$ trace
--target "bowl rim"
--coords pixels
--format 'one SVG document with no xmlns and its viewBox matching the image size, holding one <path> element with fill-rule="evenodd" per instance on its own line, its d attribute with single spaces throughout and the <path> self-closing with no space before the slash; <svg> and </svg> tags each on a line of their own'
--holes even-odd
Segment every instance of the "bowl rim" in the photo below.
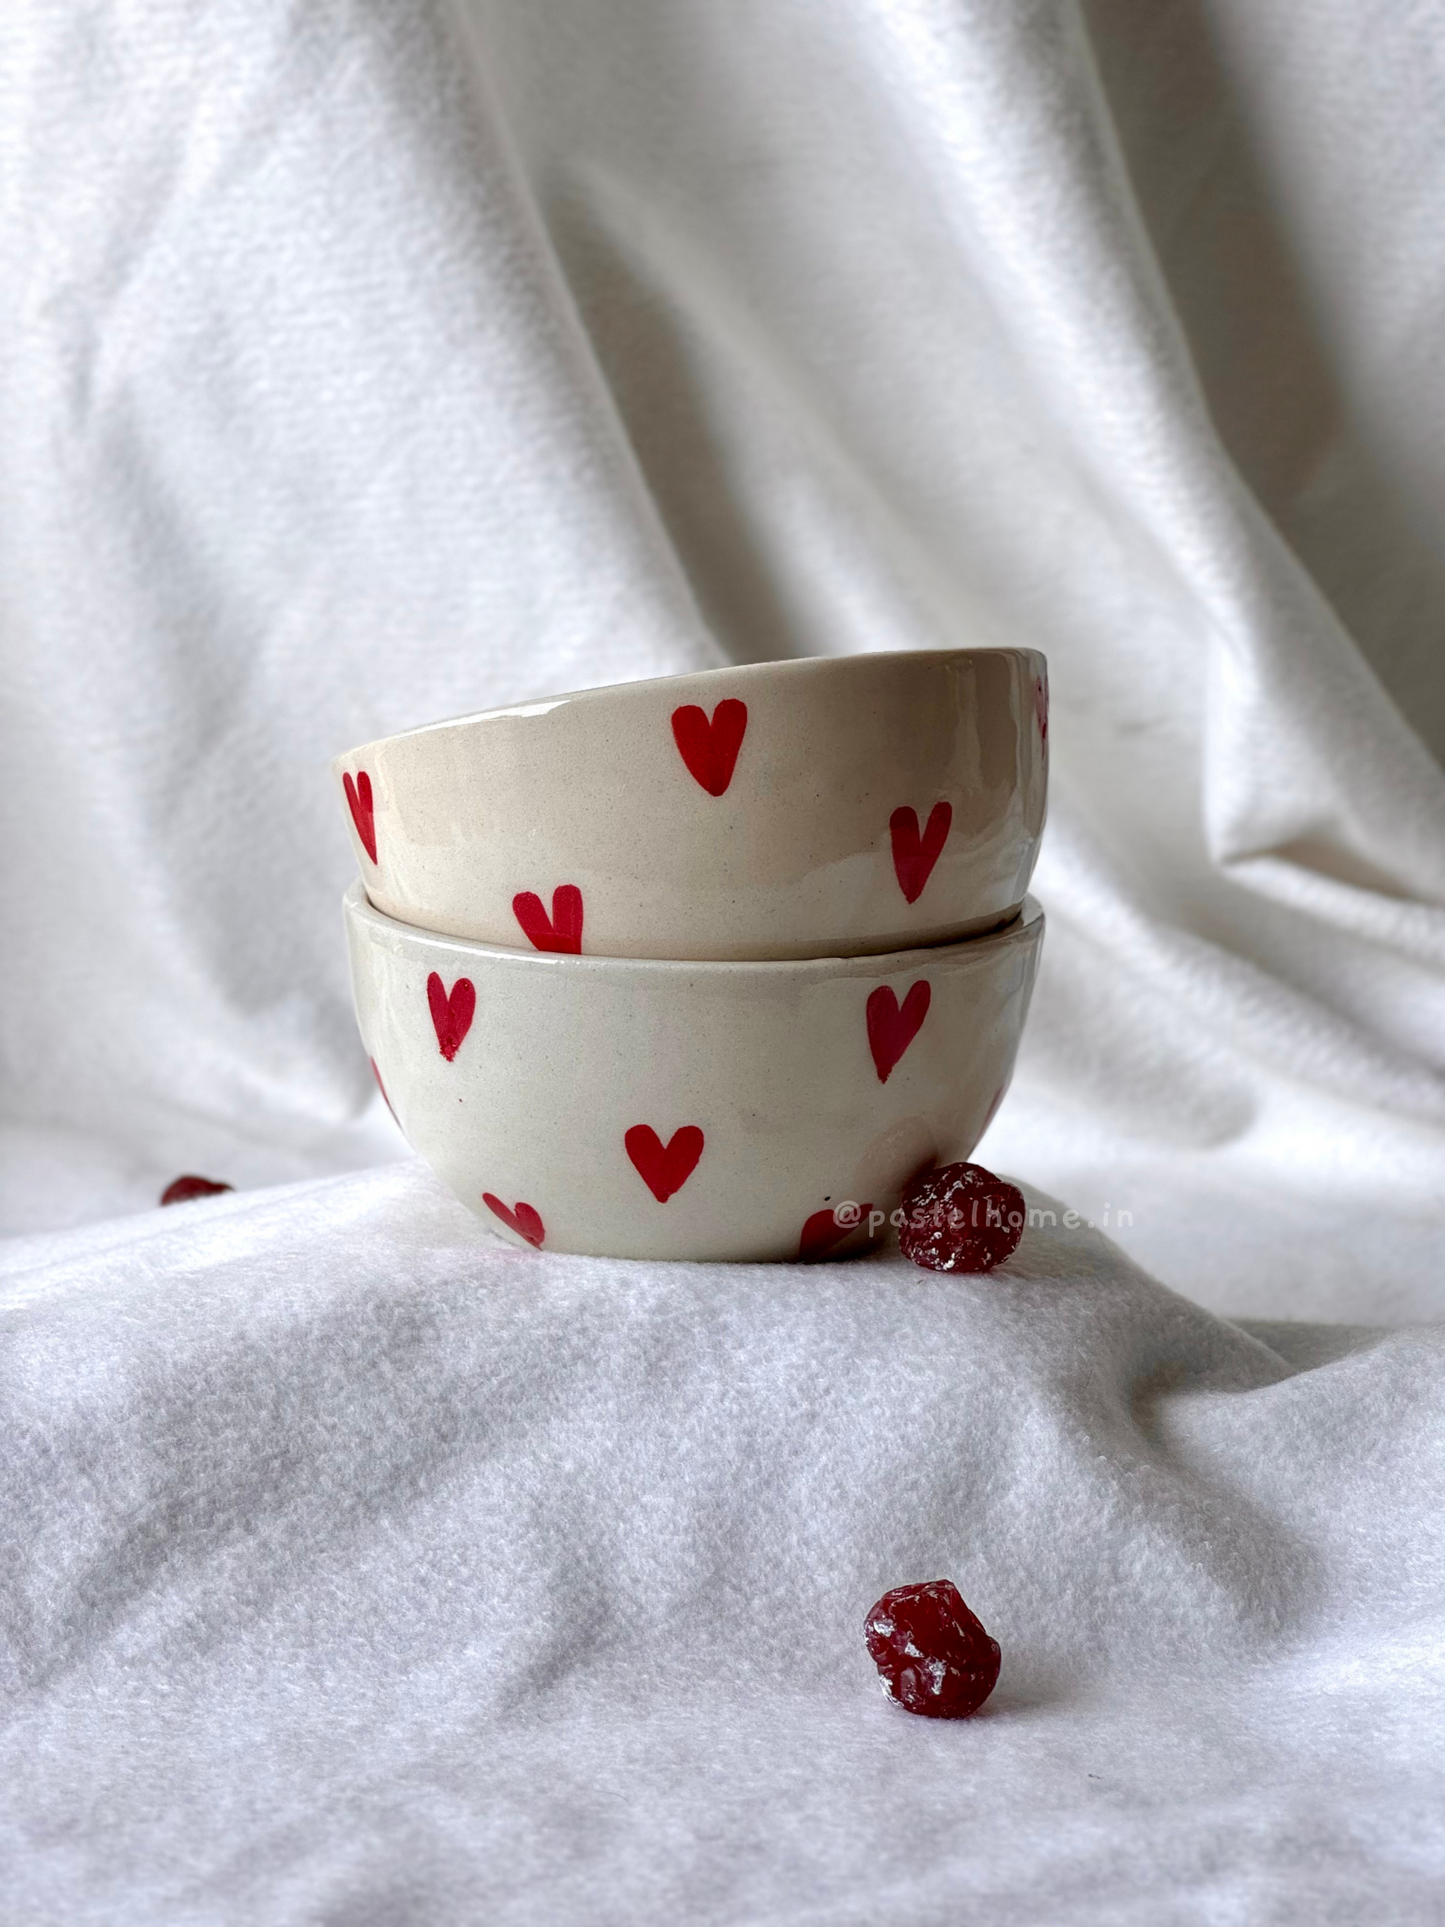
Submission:
<svg viewBox="0 0 1445 1927">
<path fill-rule="evenodd" d="M 707 959 L 643 958 L 524 950 L 441 933 L 390 916 L 373 905 L 359 876 L 348 887 L 341 900 L 345 921 L 374 925 L 382 939 L 412 939 L 425 949 L 457 952 L 483 963 L 586 974 L 634 972 L 688 976 L 751 975 L 756 979 L 766 972 L 776 981 L 790 974 L 805 980 L 810 972 L 835 980 L 852 976 L 882 978 L 923 967 L 927 962 L 980 961 L 987 951 L 1042 939 L 1046 920 L 1043 907 L 1033 895 L 1026 895 L 1017 913 L 999 927 L 964 938 L 906 949 L 845 957 L 831 954 L 802 958 L 768 959 Z"/>
<path fill-rule="evenodd" d="M 1005 656 L 1036 661 L 1047 675 L 1047 657 L 1043 651 L 1027 646 L 998 644 L 946 649 L 852 651 L 836 655 L 806 656 L 747 663 L 733 663 L 543 695 L 510 704 L 439 719 L 364 741 L 332 757 L 330 767 L 340 776 L 344 765 L 387 744 L 445 730 L 459 730 L 496 721 L 534 717 L 575 702 L 625 696 L 632 692 L 654 690 L 660 686 L 731 681 L 747 684 L 765 674 L 799 678 L 810 674 L 847 675 L 854 666 L 890 660 L 902 664 L 968 662 L 982 657 Z"/>
</svg>

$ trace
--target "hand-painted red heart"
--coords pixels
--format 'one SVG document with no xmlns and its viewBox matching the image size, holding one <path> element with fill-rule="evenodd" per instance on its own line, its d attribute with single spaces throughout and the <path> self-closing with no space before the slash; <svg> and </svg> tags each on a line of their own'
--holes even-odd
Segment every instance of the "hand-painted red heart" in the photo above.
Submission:
<svg viewBox="0 0 1445 1927">
<path fill-rule="evenodd" d="M 860 1217 L 851 1224 L 838 1224 L 833 1209 L 824 1209 L 810 1215 L 803 1227 L 799 1242 L 798 1259 L 802 1262 L 816 1262 L 826 1257 L 832 1249 L 865 1223 L 873 1208 L 870 1202 L 857 1207 Z"/>
<path fill-rule="evenodd" d="M 505 1223 L 519 1236 L 534 1247 L 540 1249 L 544 1243 L 545 1229 L 540 1215 L 532 1205 L 520 1201 L 511 1210 L 498 1198 L 489 1192 L 483 1192 L 483 1201 L 492 1213 Z"/>
<path fill-rule="evenodd" d="M 368 1058 L 377 1085 L 390 1113 L 399 1127 L 399 1120 L 390 1099 L 378 1067 L 374 1058 Z"/>
<path fill-rule="evenodd" d="M 431 1014 L 441 1054 L 449 1062 L 454 1059 L 472 1024 L 476 1000 L 475 986 L 465 977 L 457 979 L 448 995 L 439 973 L 433 972 L 428 977 L 427 992 Z"/>
<path fill-rule="evenodd" d="M 664 1203 L 684 1185 L 696 1167 L 704 1147 L 704 1135 L 701 1129 L 691 1125 L 679 1127 L 665 1147 L 654 1129 L 646 1124 L 632 1126 L 625 1132 L 624 1141 L 629 1158 L 659 1203 Z"/>
<path fill-rule="evenodd" d="M 891 986 L 879 986 L 869 994 L 866 1009 L 868 1039 L 880 1082 L 885 1082 L 917 1034 L 928 1012 L 932 988 L 927 980 L 918 980 L 909 989 L 901 1007 Z"/>
<path fill-rule="evenodd" d="M 904 806 L 895 810 L 889 820 L 894 866 L 898 881 L 907 902 L 913 904 L 923 892 L 947 838 L 952 820 L 952 805 L 944 799 L 933 805 L 925 830 L 920 838 L 917 814 L 912 807 Z"/>
<path fill-rule="evenodd" d="M 529 891 L 514 896 L 512 905 L 517 921 L 534 948 L 539 951 L 580 955 L 582 945 L 583 907 L 582 893 L 576 884 L 563 884 L 554 889 L 550 920 L 538 894 Z"/>
<path fill-rule="evenodd" d="M 178 1177 L 167 1186 L 160 1196 L 159 1203 L 162 1207 L 232 1191 L 234 1187 L 227 1182 L 211 1180 L 199 1175 L 187 1174 Z"/>
<path fill-rule="evenodd" d="M 732 698 L 718 702 L 710 722 L 700 705 L 684 705 L 673 711 L 671 719 L 674 738 L 686 766 L 698 783 L 712 796 L 719 797 L 728 789 L 747 726 L 748 716 L 746 703 Z"/>
<path fill-rule="evenodd" d="M 375 832 L 373 794 L 369 774 L 363 770 L 354 779 L 348 771 L 343 777 L 343 784 L 353 822 L 362 845 L 373 864 L 377 862 L 377 848 Z"/>
</svg>

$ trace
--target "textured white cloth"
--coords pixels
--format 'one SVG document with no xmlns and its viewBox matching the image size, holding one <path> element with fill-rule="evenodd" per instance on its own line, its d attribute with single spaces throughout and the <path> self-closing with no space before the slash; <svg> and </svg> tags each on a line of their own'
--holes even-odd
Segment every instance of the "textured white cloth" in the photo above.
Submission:
<svg viewBox="0 0 1445 1927">
<path fill-rule="evenodd" d="M 1438 354 L 1445 36 L 1430 9 L 1342 0 L 844 0 L 507 0 L 297 9 L 267 0 L 18 0 L 0 24 L 0 833 L 5 889 L 0 1182 L 6 1345 L 0 1412 L 8 1694 L 3 1888 L 23 1921 L 1436 1921 L 1445 1902 L 1442 1717 L 1445 1226 L 1445 378 Z M 403 1153 L 354 1038 L 338 909 L 350 864 L 325 761 L 357 740 L 488 704 L 727 660 L 983 640 L 1041 645 L 1052 660 L 1053 817 L 1037 881 L 1051 930 L 1018 1080 L 980 1154 L 1109 1227 L 1042 1229 L 992 1282 L 939 1282 L 889 1258 L 813 1269 L 620 1266 L 503 1251 Z M 987 1716 L 957 1728 L 908 1720 L 870 1685 L 860 1619 L 886 1585 L 950 1575 L 1002 1642 L 1005 1672 Z M 151 1214 L 159 1188 L 185 1169 L 233 1181 L 237 1196 Z"/>
</svg>

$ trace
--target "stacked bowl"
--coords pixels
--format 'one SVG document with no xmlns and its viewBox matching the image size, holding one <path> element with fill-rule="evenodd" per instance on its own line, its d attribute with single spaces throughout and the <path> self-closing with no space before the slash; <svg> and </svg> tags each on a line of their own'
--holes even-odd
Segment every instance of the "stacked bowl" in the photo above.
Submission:
<svg viewBox="0 0 1445 1927">
<path fill-rule="evenodd" d="M 771 1261 L 841 1255 L 877 1238 L 916 1170 L 968 1156 L 1006 1090 L 1037 967 L 1044 918 L 1026 892 L 1046 814 L 1047 669 L 1036 651 L 1001 649 L 864 655 L 737 667 L 575 693 L 424 727 L 354 749 L 333 764 L 362 868 L 344 904 L 358 1023 L 379 1083 L 405 1135 L 462 1201 L 513 1242 L 594 1256 Z"/>
</svg>

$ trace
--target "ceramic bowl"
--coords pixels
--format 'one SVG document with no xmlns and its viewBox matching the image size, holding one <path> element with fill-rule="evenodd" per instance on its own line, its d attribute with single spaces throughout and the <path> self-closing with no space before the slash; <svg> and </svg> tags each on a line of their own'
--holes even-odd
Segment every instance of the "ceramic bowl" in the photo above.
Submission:
<svg viewBox="0 0 1445 1927">
<path fill-rule="evenodd" d="M 385 917 L 355 884 L 344 901 L 360 1034 L 388 1102 L 408 1139 L 463 1202 L 511 1240 L 574 1253 L 634 1258 L 776 1260 L 841 1253 L 868 1236 L 833 1219 L 845 1200 L 886 1214 L 897 1206 L 903 1181 L 926 1163 L 967 1157 L 1006 1089 L 1031 991 L 1045 924 L 1032 900 L 1006 929 L 961 943 L 870 958 L 728 964 L 540 955 L 435 935 Z"/>
<path fill-rule="evenodd" d="M 1023 901 L 1045 819 L 1047 690 L 1045 658 L 1030 650 L 868 654 L 739 667 L 586 691 L 430 726 L 356 748 L 333 763 L 370 901 L 403 922 L 488 943 L 560 954 L 722 960 L 858 955 L 956 939 L 1007 922 Z"/>
</svg>

